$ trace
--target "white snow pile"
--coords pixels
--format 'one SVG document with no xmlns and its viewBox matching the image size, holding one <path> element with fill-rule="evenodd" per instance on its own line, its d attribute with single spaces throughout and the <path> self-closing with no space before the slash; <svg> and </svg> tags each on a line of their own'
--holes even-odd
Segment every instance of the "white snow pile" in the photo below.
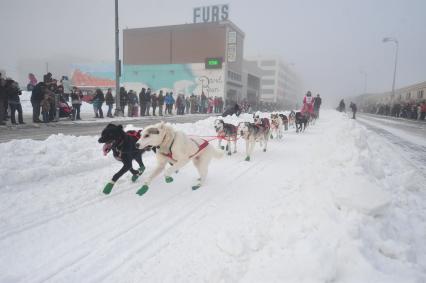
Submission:
<svg viewBox="0 0 426 283">
<path fill-rule="evenodd" d="M 283 140 L 271 140 L 265 154 L 257 146 L 250 162 L 244 161 L 244 143 L 240 139 L 237 154 L 212 161 L 206 185 L 194 192 L 190 187 L 197 177 L 195 168 L 190 164 L 174 176 L 174 183 L 166 184 L 162 176 L 155 180 L 142 198 L 135 194 L 143 183 L 143 177 L 153 169 L 155 158 L 150 152 L 143 155 L 147 170 L 137 183 L 131 183 L 130 174 L 123 175 L 109 196 L 102 195 L 102 188 L 122 165 L 110 156 L 104 157 L 96 137 L 52 136 L 44 141 L 22 140 L 0 144 L 0 282 L 387 282 L 426 282 L 426 214 L 425 175 L 402 157 L 400 153 L 383 139 L 344 115 L 333 111 L 322 111 L 320 120 L 301 134 L 296 134 L 293 128 L 285 134 Z M 175 127 L 191 135 L 214 136 L 213 117 L 193 124 L 176 124 Z M 225 120 L 235 124 L 250 117 L 230 117 Z"/>
</svg>

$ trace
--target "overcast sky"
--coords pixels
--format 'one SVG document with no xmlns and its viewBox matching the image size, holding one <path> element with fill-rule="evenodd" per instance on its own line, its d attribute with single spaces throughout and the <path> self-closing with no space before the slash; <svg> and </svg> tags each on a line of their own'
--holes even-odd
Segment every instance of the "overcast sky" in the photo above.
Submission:
<svg viewBox="0 0 426 283">
<path fill-rule="evenodd" d="M 294 68 L 302 77 L 305 90 L 310 89 L 315 93 L 320 92 L 324 97 L 331 96 L 336 97 L 352 95 L 362 92 L 364 87 L 364 78 L 360 71 L 368 73 L 367 91 L 372 92 L 390 90 L 392 82 L 395 45 L 391 43 L 382 43 L 382 38 L 388 36 L 396 37 L 400 43 L 398 70 L 396 86 L 400 87 L 409 84 L 426 81 L 426 1 L 422 0 L 296 0 L 292 1 L 278 0 L 249 1 L 245 0 L 226 0 L 230 7 L 230 19 L 246 33 L 245 46 L 245 55 L 279 55 L 287 62 L 294 64 Z M 48 58 L 62 58 L 70 63 L 99 62 L 112 62 L 114 58 L 114 0 L 108 0 L 17 0 L 11 1 L 1 0 L 0 23 L 3 36 L 0 42 L 0 68 L 12 73 L 17 67 L 19 61 L 26 60 L 44 61 Z M 120 28 L 130 28 L 188 23 L 192 22 L 192 8 L 222 3 L 217 1 L 183 0 L 120 0 Z"/>
</svg>

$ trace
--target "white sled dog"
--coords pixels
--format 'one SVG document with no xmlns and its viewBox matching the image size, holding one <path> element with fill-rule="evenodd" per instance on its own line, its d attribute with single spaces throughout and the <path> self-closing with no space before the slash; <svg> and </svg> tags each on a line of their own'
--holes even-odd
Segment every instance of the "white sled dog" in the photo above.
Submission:
<svg viewBox="0 0 426 283">
<path fill-rule="evenodd" d="M 210 143 L 200 138 L 189 137 L 181 131 L 175 131 L 171 126 L 161 123 L 146 127 L 141 133 L 141 137 L 136 143 L 138 148 L 143 148 L 151 146 L 156 148 L 157 166 L 146 180 L 142 188 L 137 193 L 141 195 L 147 191 L 149 185 L 155 177 L 159 175 L 164 169 L 165 180 L 168 184 L 173 181 L 172 174 L 177 171 L 185 165 L 191 160 L 198 171 L 200 177 L 197 182 L 192 188 L 194 190 L 198 189 L 202 185 L 206 178 L 209 164 L 212 158 L 219 158 L 223 156 L 223 152 L 216 151 Z M 165 169 L 167 163 L 172 165 Z"/>
</svg>

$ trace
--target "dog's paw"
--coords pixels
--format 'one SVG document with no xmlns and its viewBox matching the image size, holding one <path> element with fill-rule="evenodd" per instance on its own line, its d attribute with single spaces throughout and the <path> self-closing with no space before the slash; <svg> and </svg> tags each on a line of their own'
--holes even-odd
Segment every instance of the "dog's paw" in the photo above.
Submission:
<svg viewBox="0 0 426 283">
<path fill-rule="evenodd" d="M 134 176 L 133 174 L 131 178 L 132 182 L 136 182 L 136 181 L 139 177 L 140 175 L 139 174 L 135 174 Z"/>
<path fill-rule="evenodd" d="M 107 195 L 111 192 L 114 185 L 114 183 L 112 182 L 110 182 L 104 187 L 103 192 L 103 193 Z"/>
<path fill-rule="evenodd" d="M 192 190 L 196 190 L 200 188 L 201 186 L 201 184 L 197 184 L 193 186 L 192 185 Z"/>
<path fill-rule="evenodd" d="M 173 178 L 169 176 L 166 176 L 165 179 L 166 183 L 170 183 L 173 182 Z"/>
<path fill-rule="evenodd" d="M 147 186 L 146 184 L 142 186 L 136 193 L 137 194 L 140 196 L 141 196 L 147 192 L 149 188 L 148 185 Z"/>
<path fill-rule="evenodd" d="M 245 161 L 250 161 L 250 156 L 247 156 L 245 159 Z"/>
</svg>

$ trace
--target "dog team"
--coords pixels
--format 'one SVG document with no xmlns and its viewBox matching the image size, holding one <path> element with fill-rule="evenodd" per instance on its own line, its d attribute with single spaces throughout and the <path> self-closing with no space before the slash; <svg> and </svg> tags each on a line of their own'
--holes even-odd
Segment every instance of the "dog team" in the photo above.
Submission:
<svg viewBox="0 0 426 283">
<path fill-rule="evenodd" d="M 191 137 L 163 122 L 149 126 L 142 130 L 136 131 L 125 131 L 121 125 L 108 124 L 102 132 L 98 142 L 104 144 L 103 151 L 105 156 L 112 150 L 114 158 L 123 163 L 122 167 L 104 187 L 103 194 L 109 194 L 120 177 L 128 171 L 132 173 L 131 181 L 136 182 L 146 169 L 142 159 L 143 152 L 152 151 L 156 154 L 157 164 L 150 174 L 144 181 L 143 185 L 136 193 L 141 196 L 147 192 L 151 183 L 160 173 L 164 172 L 165 182 L 169 183 L 173 182 L 172 174 L 179 171 L 184 166 L 191 161 L 199 173 L 199 177 L 192 186 L 193 191 L 199 189 L 206 179 L 210 162 L 214 158 L 220 158 L 224 155 L 223 148 L 230 155 L 237 152 L 237 141 L 239 137 L 245 140 L 246 154 L 245 161 L 250 161 L 257 141 L 266 153 L 269 139 L 283 139 L 283 132 L 292 127 L 296 128 L 297 133 L 304 131 L 308 124 L 314 121 L 315 117 L 292 111 L 288 116 L 280 113 L 270 113 L 270 118 L 262 117 L 257 113 L 253 115 L 253 122 L 241 122 L 237 125 L 226 123 L 221 119 L 215 119 L 214 127 L 218 141 L 219 150 L 215 149 L 208 141 L 200 137 Z M 140 165 L 137 170 L 133 168 L 132 163 L 134 159 Z M 222 140 L 226 141 L 226 149 L 222 144 Z M 171 165 L 166 168 L 167 164 Z"/>
</svg>

